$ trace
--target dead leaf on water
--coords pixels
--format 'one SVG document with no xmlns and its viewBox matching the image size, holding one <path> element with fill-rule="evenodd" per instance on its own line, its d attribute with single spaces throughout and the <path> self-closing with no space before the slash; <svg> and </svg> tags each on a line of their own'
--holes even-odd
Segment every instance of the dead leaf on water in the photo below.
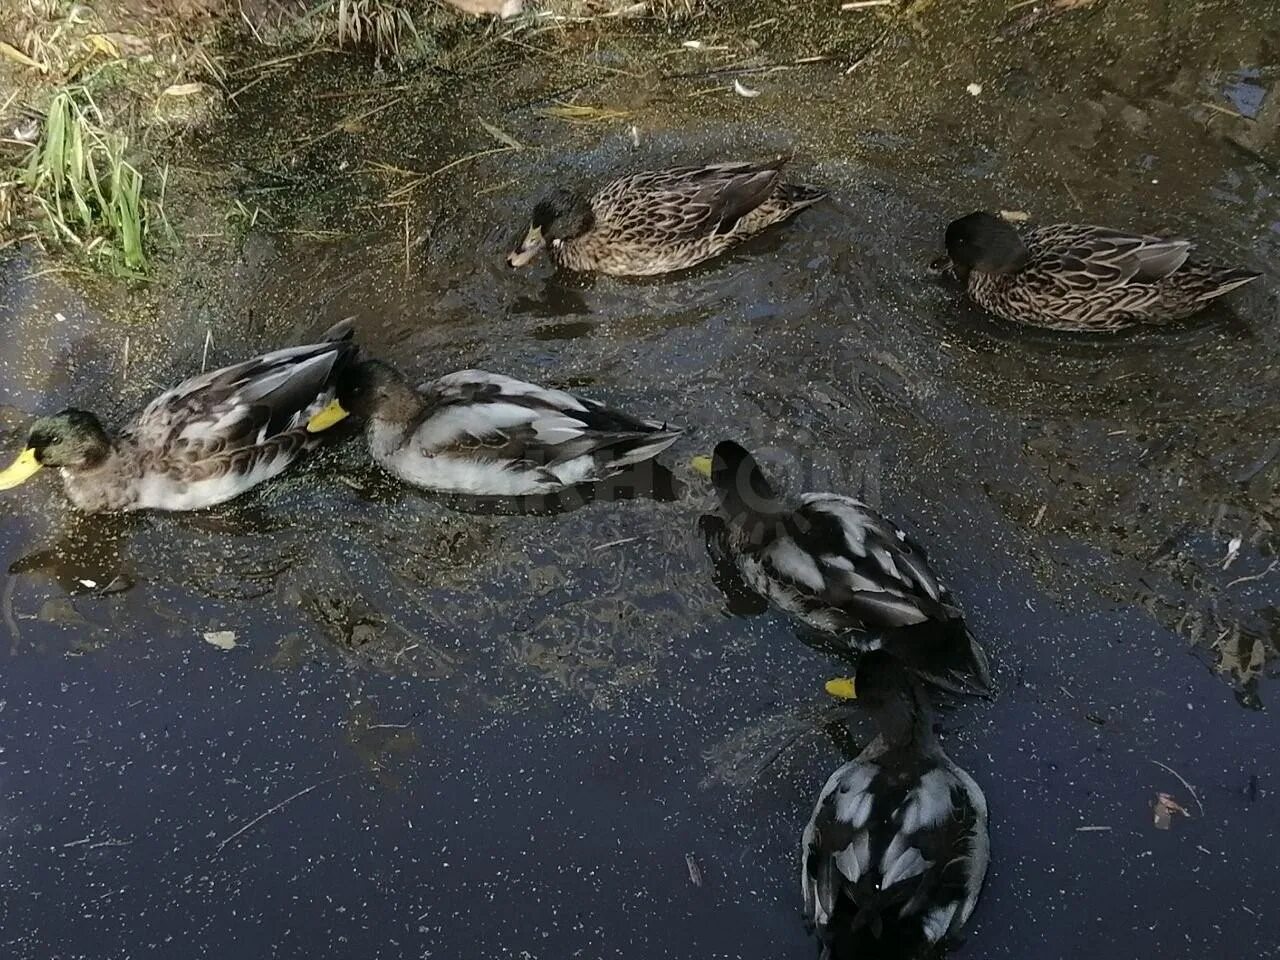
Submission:
<svg viewBox="0 0 1280 960">
<path fill-rule="evenodd" d="M 48 66 L 33 59 L 15 47 L 8 43 L 0 40 L 0 54 L 7 58 L 25 66 L 43 73 L 48 73 Z"/>
<path fill-rule="evenodd" d="M 739 95 L 746 98 L 755 98 L 761 95 L 761 91 L 757 89 L 747 88 L 740 80 L 735 79 L 733 86 L 734 91 Z"/>
<path fill-rule="evenodd" d="M 487 122 L 482 118 L 477 117 L 477 121 L 488 134 L 500 143 L 513 149 L 518 150 L 524 149 L 524 145 L 502 129 L 494 125 Z"/>
<path fill-rule="evenodd" d="M 193 82 L 189 83 L 172 85 L 168 87 L 163 91 L 163 95 L 167 96 L 178 97 L 189 96 L 200 93 L 205 89 L 205 84 L 198 82 Z"/>
<path fill-rule="evenodd" d="M 1172 820 L 1175 813 L 1189 818 L 1189 812 L 1170 795 L 1162 792 L 1158 792 L 1153 807 L 1154 825 L 1158 830 L 1171 830 Z"/>
<path fill-rule="evenodd" d="M 568 122 L 587 123 L 592 123 L 623 119 L 629 116 L 629 112 L 616 108 L 558 102 L 552 106 L 541 108 L 536 111 L 537 115 L 563 120 Z"/>
<path fill-rule="evenodd" d="M 203 639 L 212 645 L 224 651 L 228 651 L 234 649 L 237 645 L 236 635 L 234 631 L 212 631 L 203 633 Z"/>
<path fill-rule="evenodd" d="M 116 58 L 120 57 L 120 49 L 115 43 L 103 34 L 90 34 L 84 38 L 85 45 L 94 51 L 99 52 L 111 58 Z"/>
</svg>

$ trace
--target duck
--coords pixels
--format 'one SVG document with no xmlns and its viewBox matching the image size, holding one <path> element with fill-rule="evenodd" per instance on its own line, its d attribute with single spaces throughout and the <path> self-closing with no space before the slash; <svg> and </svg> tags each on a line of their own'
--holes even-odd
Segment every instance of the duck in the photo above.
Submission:
<svg viewBox="0 0 1280 960">
<path fill-rule="evenodd" d="M 46 467 L 58 470 L 66 496 L 74 507 L 84 513 L 199 510 L 229 501 L 283 472 L 319 441 L 307 428 L 310 418 L 332 400 L 335 381 L 357 354 L 349 318 L 331 327 L 317 342 L 280 349 L 191 378 L 154 398 L 131 423 L 113 434 L 94 413 L 73 407 L 37 420 L 30 426 L 24 451 L 0 475 L 0 490 L 13 489 Z"/>
<path fill-rule="evenodd" d="M 835 770 L 822 789 L 801 839 L 801 883 L 805 917 L 821 939 L 823 960 L 893 960 L 934 955 L 934 948 L 946 938 L 954 938 L 972 915 L 979 898 L 989 863 L 988 807 L 983 791 L 969 774 L 948 757 L 934 734 L 929 700 L 919 681 L 889 654 L 879 650 L 861 658 L 854 678 L 830 681 L 826 689 L 837 697 L 854 699 L 874 718 L 879 734 L 854 759 Z"/>
<path fill-rule="evenodd" d="M 827 197 L 826 192 L 814 186 L 784 182 L 785 156 L 764 162 L 733 162 L 641 172 L 613 179 L 591 196 L 565 187 L 551 190 L 535 204 L 523 241 L 507 255 L 512 268 L 528 266 L 544 249 L 561 268 L 619 276 L 651 276 L 687 269 L 715 257 L 746 238 L 754 236 Z"/>
<path fill-rule="evenodd" d="M 717 492 L 725 542 L 723 548 L 748 588 L 819 633 L 836 637 L 858 653 L 885 648 L 937 686 L 955 692 L 989 697 L 993 689 L 990 666 L 984 651 L 965 625 L 963 615 L 931 568 L 923 549 L 897 525 L 855 497 L 814 491 L 789 500 L 778 491 L 751 454 L 738 443 L 727 439 L 717 444 L 711 456 L 695 457 L 691 466 L 710 481 Z"/>
<path fill-rule="evenodd" d="M 310 428 L 321 432 L 350 415 L 363 419 L 370 456 L 387 472 L 412 485 L 434 491 L 479 496 L 514 497 L 552 493 L 603 480 L 654 457 L 677 441 L 682 431 L 661 422 L 633 417 L 593 400 L 475 368 L 451 373 L 415 389 L 396 367 L 372 358 L 351 366 L 338 380 L 334 402 L 311 418 Z"/>
<path fill-rule="evenodd" d="M 945 235 L 946 252 L 956 275 L 976 303 L 1000 318 L 1018 323 L 1064 331 L 1110 333 L 1138 324 L 1168 323 L 1187 318 L 1220 297 L 1256 279 L 1260 274 L 1251 270 L 1215 264 L 1191 258 L 1192 243 L 1086 225 L 1056 224 L 1020 232 L 1007 221 L 989 212 L 977 211 L 949 223 Z"/>
</svg>

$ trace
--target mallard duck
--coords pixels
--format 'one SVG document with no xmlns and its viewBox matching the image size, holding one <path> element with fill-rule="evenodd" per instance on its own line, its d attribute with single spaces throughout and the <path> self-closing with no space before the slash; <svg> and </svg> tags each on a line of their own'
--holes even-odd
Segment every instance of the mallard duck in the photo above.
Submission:
<svg viewBox="0 0 1280 960">
<path fill-rule="evenodd" d="M 351 413 L 366 420 L 366 435 L 371 456 L 388 472 L 411 484 L 433 490 L 483 496 L 519 496 L 554 493 L 573 486 L 603 480 L 657 455 L 676 441 L 682 432 L 655 421 L 638 419 L 585 398 L 480 370 L 462 370 L 414 389 L 394 367 L 372 359 L 350 367 L 338 381 L 335 401 L 311 419 L 311 429 L 324 430 Z"/>
<path fill-rule="evenodd" d="M 801 838 L 801 883 L 805 913 L 823 942 L 823 960 L 899 960 L 926 955 L 945 937 L 954 936 L 968 920 L 978 900 L 990 858 L 986 798 L 976 782 L 947 756 L 933 733 L 929 702 L 920 684 L 889 655 L 878 651 L 861 658 L 854 681 L 832 681 L 827 689 L 837 696 L 853 697 L 874 715 L 879 734 L 855 759 L 836 770 L 824 787 Z"/>
<path fill-rule="evenodd" d="M 1005 320 L 1061 330 L 1111 332 L 1139 323 L 1162 323 L 1186 318 L 1205 307 L 1211 301 L 1259 277 L 1257 272 L 1190 260 L 1190 242 L 1130 234 L 1095 226 L 1056 224 L 1020 233 L 1003 219 L 987 212 L 975 212 L 952 222 L 945 231 L 947 254 L 959 279 L 979 305 Z"/>
<path fill-rule="evenodd" d="M 893 523 L 855 498 L 831 493 L 806 493 L 789 503 L 775 489 L 750 453 L 734 441 L 721 441 L 711 457 L 694 458 L 694 469 L 711 479 L 720 499 L 720 512 L 726 528 L 726 550 L 748 587 L 816 630 L 841 637 L 856 651 L 886 648 L 931 681 L 949 690 L 986 695 L 992 688 L 987 657 L 965 626 L 961 613 L 931 569 L 923 550 Z"/>
<path fill-rule="evenodd" d="M 781 176 L 785 157 L 762 163 L 741 162 L 643 172 L 615 179 L 589 198 L 573 190 L 555 189 L 536 203 L 524 241 L 507 256 L 511 267 L 525 267 L 545 248 L 559 265 L 572 270 L 627 276 L 657 275 L 688 268 L 720 254 L 739 241 L 755 235 L 826 197 L 826 193 L 816 187 L 784 183 Z"/>
<path fill-rule="evenodd" d="M 146 510 L 191 511 L 222 503 L 281 473 L 317 441 L 307 430 L 308 419 L 332 400 L 334 379 L 356 355 L 351 323 L 344 320 L 326 332 L 318 343 L 282 349 L 189 379 L 155 398 L 131 424 L 113 436 L 93 413 L 71 408 L 36 421 L 29 430 L 26 447 L 12 465 L 0 474 L 0 490 L 16 487 L 45 466 L 59 469 L 68 499 L 83 512 Z"/>
</svg>

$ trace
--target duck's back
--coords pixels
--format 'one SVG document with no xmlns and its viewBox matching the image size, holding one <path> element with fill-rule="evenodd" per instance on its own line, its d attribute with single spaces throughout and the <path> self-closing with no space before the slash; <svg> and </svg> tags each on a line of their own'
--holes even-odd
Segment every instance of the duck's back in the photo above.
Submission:
<svg viewBox="0 0 1280 960">
<path fill-rule="evenodd" d="M 566 268 L 624 275 L 656 275 L 690 267 L 720 254 L 739 241 L 756 234 L 822 198 L 822 191 L 781 182 L 782 160 L 763 163 L 732 163 L 644 172 L 616 179 L 605 185 L 590 201 L 596 225 L 582 238 L 566 242 L 556 254 Z"/>
<path fill-rule="evenodd" d="M 1023 237 L 1030 258 L 1023 268 L 1013 273 L 999 275 L 973 271 L 967 283 L 974 300 L 998 316 L 1011 321 L 1064 330 L 1110 332 L 1140 323 L 1171 322 L 1186 318 L 1204 308 L 1207 303 L 1257 277 L 1252 271 L 1214 265 L 1191 257 L 1191 243 L 1088 225 L 1056 224 L 1027 231 Z"/>
<path fill-rule="evenodd" d="M 834 774 L 822 792 L 804 836 L 802 847 L 802 885 L 807 913 L 834 958 L 911 957 L 962 927 L 973 909 L 987 868 L 988 850 L 985 797 L 969 776 L 940 752 L 926 755 L 903 748 L 877 753 L 876 744 Z"/>
</svg>

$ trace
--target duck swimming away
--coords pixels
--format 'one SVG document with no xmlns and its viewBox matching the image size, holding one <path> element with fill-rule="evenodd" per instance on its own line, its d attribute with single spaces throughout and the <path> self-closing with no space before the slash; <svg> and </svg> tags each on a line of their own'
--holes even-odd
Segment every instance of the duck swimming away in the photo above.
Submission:
<svg viewBox="0 0 1280 960">
<path fill-rule="evenodd" d="M 827 196 L 817 187 L 785 183 L 782 178 L 785 157 L 762 163 L 741 162 L 643 172 L 612 180 L 591 197 L 561 188 L 548 193 L 535 205 L 524 239 L 507 257 L 510 267 L 526 267 L 545 249 L 557 264 L 568 269 L 624 276 L 656 275 L 686 269 L 721 254 L 739 242 L 785 220 Z"/>
<path fill-rule="evenodd" d="M 839 637 L 857 651 L 886 648 L 930 681 L 952 691 L 988 696 L 993 685 L 986 655 L 967 629 L 961 613 L 928 564 L 923 549 L 892 522 L 855 498 L 829 493 L 805 493 L 789 501 L 777 491 L 748 451 L 733 441 L 721 441 L 711 457 L 695 458 L 694 469 L 711 480 L 720 500 L 720 512 L 727 528 L 727 554 L 750 589 L 813 628 Z"/>
<path fill-rule="evenodd" d="M 843 698 L 854 699 L 873 715 L 879 734 L 854 760 L 838 768 L 823 788 L 801 839 L 801 884 L 805 915 L 823 943 L 822 960 L 897 960 L 934 955 L 933 948 L 945 938 L 956 935 L 974 911 L 989 863 L 988 811 L 985 796 L 973 778 L 946 755 L 933 732 L 930 704 L 921 685 L 891 656 L 879 650 L 863 656 L 854 679 L 829 682 L 828 691 Z"/>
<path fill-rule="evenodd" d="M 946 230 L 947 255 L 957 275 L 975 302 L 999 317 L 1014 322 L 1060 330 L 1111 332 L 1136 324 L 1167 323 L 1190 317 L 1214 300 L 1258 278 L 1258 272 L 1191 259 L 1191 242 L 1126 233 L 1095 226 L 1056 224 L 1020 233 L 1010 224 L 993 214 L 977 211 L 952 222 Z"/>
<path fill-rule="evenodd" d="M 154 509 L 177 511 L 197 510 L 224 502 L 281 473 L 318 441 L 307 429 L 308 419 L 332 400 L 334 380 L 356 356 L 350 321 L 344 320 L 327 331 L 317 343 L 283 349 L 194 377 L 155 398 L 131 424 L 113 436 L 93 413 L 71 408 L 36 421 L 30 429 L 25 450 L 0 476 L 0 491 L 18 486 L 46 466 L 59 470 L 66 494 L 76 508 L 86 513 Z"/>
<path fill-rule="evenodd" d="M 682 432 L 657 421 L 639 419 L 575 395 L 480 370 L 460 370 L 414 389 L 392 366 L 372 359 L 349 368 L 337 384 L 335 401 L 311 418 L 310 429 L 323 431 L 350 414 L 363 418 L 370 455 L 382 468 L 410 484 L 432 490 L 483 496 L 520 496 L 558 492 L 573 486 L 603 480 L 659 454 L 677 440 Z"/>
</svg>

